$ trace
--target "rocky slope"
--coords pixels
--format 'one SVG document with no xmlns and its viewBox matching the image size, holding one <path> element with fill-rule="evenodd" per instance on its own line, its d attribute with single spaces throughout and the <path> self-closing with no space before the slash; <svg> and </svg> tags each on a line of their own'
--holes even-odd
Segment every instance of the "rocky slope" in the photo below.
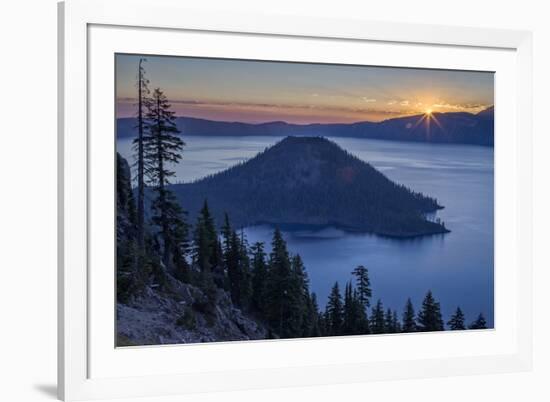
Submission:
<svg viewBox="0 0 550 402">
<path fill-rule="evenodd" d="M 232 305 L 229 295 L 225 291 L 216 288 L 216 303 L 209 303 L 207 297 L 199 288 L 181 282 L 166 274 L 168 283 L 163 285 L 163 290 L 153 285 L 146 288 L 142 295 L 127 302 L 117 304 L 117 346 L 128 346 L 162 344 L 177 344 L 203 342 L 265 339 L 267 335 L 267 330 L 262 324 L 247 316 L 243 312 Z"/>
<path fill-rule="evenodd" d="M 135 262 L 137 258 L 135 240 L 135 231 L 136 213 L 131 185 L 130 168 L 126 160 L 117 154 L 117 338 L 117 346 L 187 343 L 218 341 L 261 339 L 266 338 L 267 332 L 261 323 L 234 307 L 227 292 L 213 285 L 206 286 L 198 279 L 193 283 L 202 285 L 194 286 L 174 278 L 161 262 L 148 266 L 140 271 L 136 270 Z M 149 258 L 156 261 L 161 259 L 149 254 Z M 200 278 L 200 274 L 195 271 L 194 276 Z"/>
</svg>

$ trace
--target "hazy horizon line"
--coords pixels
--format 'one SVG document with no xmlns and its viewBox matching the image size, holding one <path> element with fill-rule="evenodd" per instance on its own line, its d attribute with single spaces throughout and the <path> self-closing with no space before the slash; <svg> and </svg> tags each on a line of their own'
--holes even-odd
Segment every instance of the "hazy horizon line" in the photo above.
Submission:
<svg viewBox="0 0 550 402">
<path fill-rule="evenodd" d="M 424 116 L 426 113 L 418 112 L 412 112 L 400 114 L 394 117 L 388 117 L 387 119 L 377 120 L 361 120 L 346 122 L 318 122 L 300 123 L 290 122 L 284 119 L 274 120 L 267 120 L 258 122 L 254 122 L 238 120 L 220 120 L 208 118 L 192 116 L 190 115 L 175 115 L 176 118 L 187 118 L 224 123 L 237 123 L 255 125 L 260 125 L 274 123 L 283 123 L 291 125 L 303 126 L 314 125 L 328 125 L 332 124 L 345 125 L 349 125 L 361 123 L 378 123 L 401 118 L 419 116 Z M 466 113 L 474 116 L 489 109 L 494 108 L 494 104 L 493 104 L 476 113 L 465 111 L 454 111 L 441 112 L 435 111 L 431 112 L 432 115 Z M 117 116 L 115 120 L 122 119 L 126 119 L 137 118 L 137 116 Z"/>
</svg>

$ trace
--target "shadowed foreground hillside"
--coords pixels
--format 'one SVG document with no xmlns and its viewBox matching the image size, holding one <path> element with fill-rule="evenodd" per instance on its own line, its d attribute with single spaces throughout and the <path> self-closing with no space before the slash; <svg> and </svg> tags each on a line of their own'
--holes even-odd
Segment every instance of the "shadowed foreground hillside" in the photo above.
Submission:
<svg viewBox="0 0 550 402">
<path fill-rule="evenodd" d="M 332 225 L 351 231 L 360 231 L 395 237 L 408 237 L 449 232 L 442 224 L 429 221 L 423 215 L 441 208 L 437 201 L 393 182 L 369 164 L 362 161 L 325 138 L 317 137 L 288 137 L 246 162 L 193 183 L 179 184 L 170 186 L 184 209 L 189 211 L 191 220 L 195 218 L 206 198 L 217 222 L 223 222 L 223 214 L 227 211 L 236 227 L 242 227 L 263 224 L 307 226 L 321 226 Z"/>
</svg>

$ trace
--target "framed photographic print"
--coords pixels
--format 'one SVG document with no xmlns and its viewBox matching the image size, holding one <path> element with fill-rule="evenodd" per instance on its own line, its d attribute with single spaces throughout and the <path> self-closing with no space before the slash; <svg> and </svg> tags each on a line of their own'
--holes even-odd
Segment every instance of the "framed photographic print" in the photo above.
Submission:
<svg viewBox="0 0 550 402">
<path fill-rule="evenodd" d="M 531 120 L 531 34 L 523 32 L 253 15 L 214 16 L 186 9 L 173 0 L 149 2 L 71 0 L 60 5 L 60 115 L 59 392 L 64 400 L 136 396 L 526 370 L 531 366 Z"/>
</svg>

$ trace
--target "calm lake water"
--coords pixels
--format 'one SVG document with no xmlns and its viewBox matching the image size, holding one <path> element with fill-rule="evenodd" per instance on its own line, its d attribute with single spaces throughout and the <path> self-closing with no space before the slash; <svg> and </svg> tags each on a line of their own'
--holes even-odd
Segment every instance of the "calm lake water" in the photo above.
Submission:
<svg viewBox="0 0 550 402">
<path fill-rule="evenodd" d="M 445 208 L 437 213 L 452 233 L 409 240 L 397 240 L 364 234 L 350 234 L 334 228 L 312 231 L 283 232 L 291 253 L 298 253 L 302 256 L 309 275 L 312 290 L 316 292 L 321 306 L 325 305 L 329 291 L 336 280 L 342 286 L 352 278 L 350 273 L 355 266 L 362 264 L 369 269 L 373 291 L 373 299 L 382 299 L 385 307 L 397 309 L 400 315 L 408 296 L 418 309 L 427 290 L 431 289 L 441 304 L 445 322 L 459 304 L 465 314 L 468 322 L 473 321 L 481 311 L 486 316 L 489 326 L 493 326 L 493 278 L 493 176 L 493 149 L 484 147 L 455 145 L 437 145 L 345 138 L 332 138 L 340 146 L 373 165 L 393 180 L 437 199 Z M 190 181 L 221 170 L 252 156 L 283 138 L 273 137 L 186 137 L 183 161 L 176 168 L 178 181 Z M 260 226 L 245 229 L 249 242 L 263 241 L 269 249 L 273 228 Z M 130 140 L 119 140 L 117 150 L 131 162 Z"/>
</svg>

